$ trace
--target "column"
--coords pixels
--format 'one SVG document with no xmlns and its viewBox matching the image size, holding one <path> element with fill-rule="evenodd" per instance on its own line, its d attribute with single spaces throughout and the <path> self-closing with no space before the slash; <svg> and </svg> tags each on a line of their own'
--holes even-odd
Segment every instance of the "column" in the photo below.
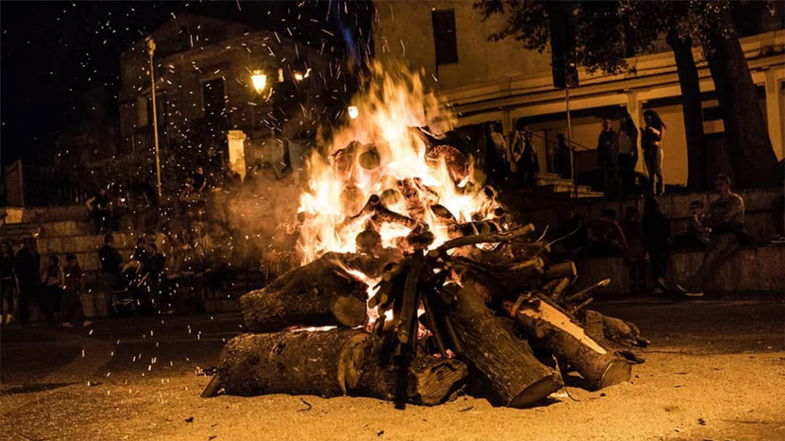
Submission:
<svg viewBox="0 0 785 441">
<path fill-rule="evenodd" d="M 780 80 L 777 76 L 777 70 L 773 69 L 766 70 L 765 85 L 765 93 L 767 126 L 769 135 L 772 146 L 778 160 L 782 160 L 785 155 L 785 140 L 783 140 L 783 115 L 781 111 L 781 103 L 782 97 Z"/>
<path fill-rule="evenodd" d="M 642 102 L 638 98 L 638 93 L 632 90 L 627 92 L 627 101 L 626 108 L 637 128 L 639 129 L 643 127 Z M 636 164 L 635 170 L 644 174 L 645 170 L 642 151 L 640 149 L 640 137 L 639 135 L 638 146 L 638 160 Z"/>
<path fill-rule="evenodd" d="M 245 159 L 244 142 L 247 137 L 242 130 L 229 130 L 227 134 L 228 144 L 229 168 L 239 174 L 244 180 L 246 173 L 246 166 Z"/>
</svg>

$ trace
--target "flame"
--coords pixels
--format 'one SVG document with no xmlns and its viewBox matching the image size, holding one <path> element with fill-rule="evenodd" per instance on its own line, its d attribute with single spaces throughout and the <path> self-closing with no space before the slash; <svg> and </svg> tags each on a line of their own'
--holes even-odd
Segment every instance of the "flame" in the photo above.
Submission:
<svg viewBox="0 0 785 441">
<path fill-rule="evenodd" d="M 378 195 L 385 208 L 428 226 L 436 238 L 429 247 L 436 247 L 451 237 L 451 226 L 472 221 L 489 219 L 498 205 L 482 188 L 475 176 L 471 161 L 452 147 L 443 146 L 429 150 L 419 128 L 426 128 L 432 133 L 443 133 L 451 128 L 454 118 L 432 93 L 426 92 L 420 76 L 402 68 L 376 64 L 371 69 L 370 80 L 364 90 L 352 100 L 353 117 L 327 141 L 325 151 L 310 156 L 307 165 L 307 185 L 300 197 L 298 210 L 299 228 L 298 249 L 304 265 L 327 252 L 358 252 L 358 234 L 367 229 L 372 213 L 363 213 L 363 208 L 372 195 Z M 378 232 L 383 247 L 393 247 L 412 230 L 412 225 L 376 221 L 372 227 Z M 447 209 L 454 219 L 449 219 L 434 213 L 436 204 Z"/>
</svg>

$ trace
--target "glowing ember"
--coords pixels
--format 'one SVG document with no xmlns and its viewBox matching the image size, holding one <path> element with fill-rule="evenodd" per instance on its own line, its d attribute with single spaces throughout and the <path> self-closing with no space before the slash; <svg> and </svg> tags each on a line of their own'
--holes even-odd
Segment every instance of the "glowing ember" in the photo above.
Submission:
<svg viewBox="0 0 785 441">
<path fill-rule="evenodd" d="M 376 65 L 365 91 L 354 99 L 355 117 L 328 142 L 324 155 L 315 154 L 309 159 L 307 189 L 301 194 L 298 214 L 301 222 L 298 246 L 303 265 L 330 251 L 343 252 L 370 252 L 374 246 L 389 247 L 401 246 L 403 240 L 416 226 L 429 228 L 436 238 L 429 247 L 436 247 L 454 235 L 458 224 L 492 218 L 498 205 L 483 189 L 475 177 L 471 159 L 454 147 L 446 146 L 428 147 L 421 129 L 437 135 L 450 129 L 453 115 L 442 111 L 435 95 L 425 92 L 420 77 L 404 70 Z M 377 207 L 376 211 L 366 209 L 371 205 Z"/>
</svg>

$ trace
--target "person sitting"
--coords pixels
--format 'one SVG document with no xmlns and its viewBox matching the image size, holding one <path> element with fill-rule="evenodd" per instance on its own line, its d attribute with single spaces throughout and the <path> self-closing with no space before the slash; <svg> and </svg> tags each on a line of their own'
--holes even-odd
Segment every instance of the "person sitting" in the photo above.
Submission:
<svg viewBox="0 0 785 441">
<path fill-rule="evenodd" d="M 706 224 L 711 230 L 709 242 L 700 267 L 688 280 L 683 288 L 680 284 L 677 288 L 685 295 L 692 297 L 699 297 L 704 295 L 703 288 L 706 282 L 728 258 L 732 256 L 748 238 L 744 230 L 745 208 L 743 197 L 731 191 L 731 179 L 726 175 L 720 174 L 715 178 L 714 189 L 719 197 L 712 202 Z"/>
<path fill-rule="evenodd" d="M 587 250 L 590 255 L 600 255 L 604 256 L 621 254 L 628 246 L 627 240 L 621 227 L 617 221 L 614 210 L 602 210 L 600 218 L 592 220 L 588 222 L 589 239 L 590 243 Z"/>
<path fill-rule="evenodd" d="M 675 236 L 673 243 L 674 249 L 682 250 L 697 249 L 704 249 L 709 241 L 708 229 L 704 224 L 705 220 L 705 216 L 703 212 L 703 202 L 699 200 L 691 202 L 690 206 L 691 210 L 691 214 L 686 233 Z"/>
</svg>

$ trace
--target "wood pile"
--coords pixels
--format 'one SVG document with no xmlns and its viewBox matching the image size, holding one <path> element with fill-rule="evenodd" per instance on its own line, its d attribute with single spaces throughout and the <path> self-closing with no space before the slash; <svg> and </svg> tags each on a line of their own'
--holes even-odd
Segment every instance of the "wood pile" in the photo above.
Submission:
<svg viewBox="0 0 785 441">
<path fill-rule="evenodd" d="M 631 365 L 640 361 L 630 349 L 647 344 L 634 324 L 590 310 L 592 289 L 609 282 L 605 280 L 581 291 L 572 288 L 578 272 L 572 262 L 552 262 L 549 257 L 549 244 L 535 235 L 532 224 L 504 230 L 492 222 L 475 222 L 471 225 L 455 225 L 453 239 L 431 248 L 434 236 L 425 224 L 385 208 L 382 197 L 374 197 L 360 210 L 376 221 L 401 223 L 411 227 L 411 233 L 395 252 L 379 249 L 371 227 L 358 238 L 358 253 L 328 253 L 314 261 L 284 274 L 264 288 L 247 294 L 240 299 L 246 325 L 250 333 L 234 337 L 224 348 L 219 369 L 205 396 L 222 389 L 228 394 L 249 395 L 280 393 L 331 396 L 347 395 L 375 397 L 396 402 L 399 407 L 407 403 L 437 405 L 465 391 L 486 396 L 496 405 L 526 407 L 540 402 L 575 378 L 586 388 L 599 389 L 630 380 Z M 375 281 L 371 291 L 358 272 Z"/>
</svg>

